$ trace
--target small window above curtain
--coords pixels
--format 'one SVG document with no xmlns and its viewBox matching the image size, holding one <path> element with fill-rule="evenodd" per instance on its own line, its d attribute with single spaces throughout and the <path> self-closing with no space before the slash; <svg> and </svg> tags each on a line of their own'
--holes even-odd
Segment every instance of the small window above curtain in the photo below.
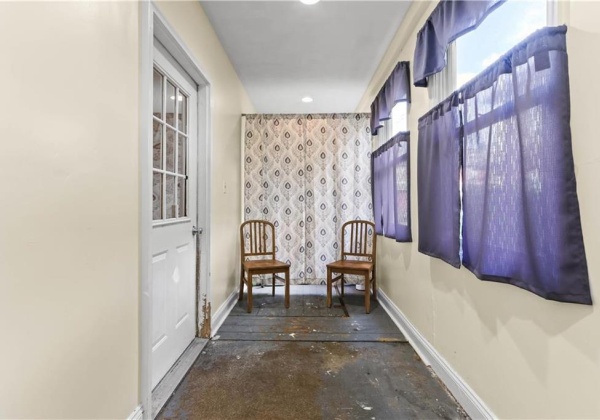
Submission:
<svg viewBox="0 0 600 420">
<path fill-rule="evenodd" d="M 378 129 L 383 126 L 384 121 L 389 120 L 395 105 L 401 102 L 410 103 L 410 77 L 409 62 L 403 61 L 398 63 L 378 93 L 371 105 L 371 134 L 374 136 L 378 134 Z"/>
<path fill-rule="evenodd" d="M 372 153 L 373 203 L 376 233 L 394 239 L 398 242 L 412 242 L 410 208 L 410 134 L 406 132 L 401 132 L 392 137 L 389 141 Z"/>
<path fill-rule="evenodd" d="M 442 0 L 434 10 L 418 33 L 413 63 L 414 85 L 418 87 L 428 87 L 427 77 L 440 72 L 446 67 L 446 53 L 450 43 L 466 33 L 474 29 L 494 10 L 507 0 Z"/>
</svg>

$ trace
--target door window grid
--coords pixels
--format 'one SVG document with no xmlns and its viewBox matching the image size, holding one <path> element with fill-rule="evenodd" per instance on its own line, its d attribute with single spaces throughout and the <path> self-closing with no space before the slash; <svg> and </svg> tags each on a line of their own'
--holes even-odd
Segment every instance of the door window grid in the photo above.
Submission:
<svg viewBox="0 0 600 420">
<path fill-rule="evenodd" d="M 155 67 L 154 72 L 154 84 L 153 137 L 153 221 L 170 220 L 187 217 L 187 194 L 188 190 L 187 179 L 188 138 L 187 134 L 188 108 L 188 96 L 171 80 Z M 155 96 L 160 95 L 160 99 Z"/>
</svg>

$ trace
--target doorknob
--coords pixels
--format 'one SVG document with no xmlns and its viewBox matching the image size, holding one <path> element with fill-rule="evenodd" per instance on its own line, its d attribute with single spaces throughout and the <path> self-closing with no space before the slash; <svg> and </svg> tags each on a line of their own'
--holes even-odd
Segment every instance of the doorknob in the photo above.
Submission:
<svg viewBox="0 0 600 420">
<path fill-rule="evenodd" d="M 192 229 L 192 234 L 194 235 L 198 234 L 202 234 L 203 232 L 203 228 L 198 228 L 195 226 L 193 226 Z"/>
</svg>

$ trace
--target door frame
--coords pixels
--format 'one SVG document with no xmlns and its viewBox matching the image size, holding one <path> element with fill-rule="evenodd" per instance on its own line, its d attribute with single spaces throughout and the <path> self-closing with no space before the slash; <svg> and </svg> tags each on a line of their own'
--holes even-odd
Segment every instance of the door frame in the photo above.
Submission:
<svg viewBox="0 0 600 420">
<path fill-rule="evenodd" d="M 139 184 L 139 275 L 140 281 L 139 304 L 139 398 L 142 405 L 144 419 L 152 419 L 152 383 L 151 379 L 152 321 L 152 255 L 151 246 L 152 224 L 152 102 L 154 50 L 154 37 L 158 40 L 197 84 L 197 125 L 198 154 L 197 159 L 197 218 L 194 225 L 202 228 L 203 232 L 197 241 L 197 261 L 201 261 L 200 268 L 196 267 L 196 336 L 199 336 L 202 320 L 200 316 L 202 307 L 211 303 L 210 282 L 211 188 L 212 133 L 211 122 L 211 83 L 189 49 L 163 15 L 153 1 L 143 1 L 139 3 L 140 19 L 140 65 L 139 119 L 140 123 L 139 156 L 140 177 Z"/>
</svg>

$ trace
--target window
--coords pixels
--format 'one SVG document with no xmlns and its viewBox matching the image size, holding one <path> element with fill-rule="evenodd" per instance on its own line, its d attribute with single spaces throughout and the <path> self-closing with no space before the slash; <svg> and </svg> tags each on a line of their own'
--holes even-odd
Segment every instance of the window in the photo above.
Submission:
<svg viewBox="0 0 600 420">
<path fill-rule="evenodd" d="M 488 15 L 478 28 L 458 38 L 455 43 L 456 71 L 456 87 L 462 86 L 493 63 L 504 54 L 535 31 L 547 25 L 548 0 L 509 0 Z"/>
<path fill-rule="evenodd" d="M 392 137 L 399 132 L 403 132 L 408 131 L 408 121 L 407 108 L 408 106 L 406 102 L 398 102 L 392 109 L 391 118 L 391 122 L 392 132 L 390 137 Z"/>
<path fill-rule="evenodd" d="M 442 102 L 455 90 L 468 82 L 534 31 L 554 22 L 549 22 L 555 14 L 557 0 L 508 0 L 487 16 L 476 29 L 461 36 L 455 41 L 448 45 L 446 57 L 446 67 L 440 72 L 428 77 L 428 92 L 431 108 Z"/>
<path fill-rule="evenodd" d="M 471 81 L 464 60 L 458 64 L 464 85 L 419 120 L 418 192 L 419 204 L 419 252 L 440 258 L 457 267 L 463 265 L 481 279 L 515 285 L 549 299 L 567 302 L 592 304 L 575 184 L 571 146 L 568 62 L 566 47 L 566 26 L 540 28 L 528 36 L 536 27 L 531 16 L 528 21 L 531 25 L 519 33 L 527 40 L 513 39 L 516 45 L 490 58 L 490 68 L 474 43 L 469 58 L 476 74 Z M 543 25 L 546 3 L 536 2 L 542 8 L 531 11 L 530 16 L 540 14 L 539 24 Z M 478 46 L 500 42 L 486 40 L 478 33 Z M 526 9 L 513 9 L 511 14 L 528 15 Z M 521 19 L 515 17 L 511 23 L 518 29 Z M 510 1 L 506 4 L 512 8 L 524 6 Z M 486 54 L 495 52 L 484 48 Z"/>
<path fill-rule="evenodd" d="M 408 131 L 408 103 L 403 101 L 404 102 L 398 102 L 392 109 L 390 119 L 384 121 L 383 126 L 378 131 L 376 146 L 379 147 L 398 133 Z"/>
<path fill-rule="evenodd" d="M 153 221 L 182 218 L 187 216 L 187 150 L 188 146 L 187 131 L 187 110 L 188 96 L 171 80 L 154 68 L 153 86 Z"/>
</svg>

